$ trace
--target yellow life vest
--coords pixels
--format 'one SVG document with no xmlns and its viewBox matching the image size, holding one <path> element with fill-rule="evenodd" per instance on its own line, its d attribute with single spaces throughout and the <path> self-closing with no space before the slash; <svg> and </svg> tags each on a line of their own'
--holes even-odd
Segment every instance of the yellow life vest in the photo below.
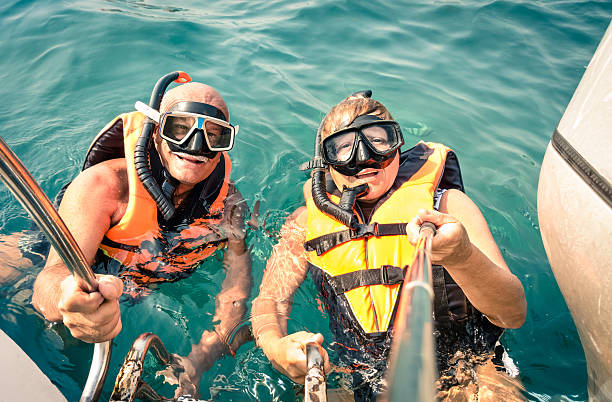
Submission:
<svg viewBox="0 0 612 402">
<path fill-rule="evenodd" d="M 123 132 L 123 150 L 126 161 L 129 190 L 129 201 L 124 215 L 121 220 L 106 233 L 97 256 L 97 260 L 110 259 L 115 261 L 115 268 L 109 268 L 109 261 L 105 262 L 107 272 L 131 279 L 137 286 L 155 282 L 175 280 L 190 274 L 201 261 L 226 244 L 227 237 L 217 227 L 223 218 L 224 208 L 224 201 L 228 193 L 231 162 L 227 153 L 223 152 L 216 167 L 208 178 L 194 187 L 190 195 L 192 203 L 202 203 L 189 211 L 179 208 L 171 221 L 160 223 L 156 204 L 139 179 L 134 163 L 134 149 L 141 132 L 145 116 L 139 112 L 131 112 L 119 116 L 109 123 L 98 135 L 85 160 L 96 159 L 94 153 L 106 147 L 96 146 L 96 142 L 105 141 L 117 145 L 117 137 Z M 152 166 L 154 157 L 159 161 L 157 154 L 150 156 Z M 88 164 L 96 164 L 99 160 Z"/>
<path fill-rule="evenodd" d="M 369 220 L 357 213 L 361 224 L 369 224 L 370 229 L 364 234 L 347 237 L 346 233 L 352 233 L 349 228 L 317 208 L 311 195 L 305 190 L 305 195 L 308 214 L 306 243 L 307 259 L 311 268 L 321 272 L 322 280 L 329 284 L 326 292 L 334 292 L 336 297 L 342 299 L 342 304 L 348 306 L 347 319 L 353 319 L 365 336 L 386 333 L 391 327 L 403 279 L 402 270 L 412 262 L 414 249 L 405 233 L 405 225 L 416 216 L 419 209 L 432 209 L 435 191 L 443 175 L 447 155 L 451 150 L 444 145 L 432 143 L 421 143 L 402 154 L 398 175 L 391 189 L 376 205 Z M 339 193 L 328 195 L 335 204 L 339 203 Z M 322 246 L 324 239 L 335 238 L 340 240 L 332 241 L 332 245 Z M 393 228 L 387 234 L 382 228 Z"/>
</svg>

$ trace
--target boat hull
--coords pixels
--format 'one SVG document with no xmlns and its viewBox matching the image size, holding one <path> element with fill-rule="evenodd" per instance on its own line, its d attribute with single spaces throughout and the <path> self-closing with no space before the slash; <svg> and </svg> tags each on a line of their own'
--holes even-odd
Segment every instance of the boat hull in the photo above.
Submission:
<svg viewBox="0 0 612 402">
<path fill-rule="evenodd" d="M 541 234 L 548 258 L 555 277 L 575 322 L 587 360 L 589 398 L 593 401 L 612 400 L 612 274 L 610 266 L 612 259 L 612 201 L 610 184 L 612 180 L 612 23 L 600 44 L 568 106 L 547 148 L 541 169 L 538 187 L 538 215 Z"/>
</svg>

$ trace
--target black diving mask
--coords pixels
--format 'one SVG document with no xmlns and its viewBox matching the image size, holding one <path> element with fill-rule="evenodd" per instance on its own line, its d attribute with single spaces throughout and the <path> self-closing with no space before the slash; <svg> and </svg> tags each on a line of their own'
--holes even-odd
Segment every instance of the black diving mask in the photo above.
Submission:
<svg viewBox="0 0 612 402">
<path fill-rule="evenodd" d="M 227 122 L 225 116 L 222 111 L 211 105 L 197 102 L 179 102 L 163 114 L 156 114 L 150 115 L 151 110 L 145 110 L 145 105 L 139 102 L 137 109 L 159 123 L 159 131 L 161 138 L 167 142 L 172 152 L 181 152 L 193 155 L 200 155 L 213 158 L 216 152 L 227 151 L 233 147 L 235 136 L 240 126 L 234 126 Z"/>
<path fill-rule="evenodd" d="M 390 164 L 396 152 L 404 143 L 403 138 L 399 124 L 392 120 L 384 120 L 372 115 L 364 115 L 358 117 L 347 127 L 331 134 L 322 141 L 322 154 L 323 160 L 341 174 L 348 176 L 353 176 L 366 168 L 382 169 Z"/>
</svg>

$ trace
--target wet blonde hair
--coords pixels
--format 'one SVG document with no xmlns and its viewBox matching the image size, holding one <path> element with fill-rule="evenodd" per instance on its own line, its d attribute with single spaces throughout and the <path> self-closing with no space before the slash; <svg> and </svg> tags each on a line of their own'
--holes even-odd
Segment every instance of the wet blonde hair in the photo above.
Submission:
<svg viewBox="0 0 612 402">
<path fill-rule="evenodd" d="M 348 126 L 358 117 L 364 115 L 373 115 L 385 120 L 393 120 L 391 114 L 383 104 L 373 99 L 365 97 L 361 92 L 350 96 L 346 98 L 332 108 L 322 121 L 321 128 L 321 140 L 333 133 Z"/>
</svg>

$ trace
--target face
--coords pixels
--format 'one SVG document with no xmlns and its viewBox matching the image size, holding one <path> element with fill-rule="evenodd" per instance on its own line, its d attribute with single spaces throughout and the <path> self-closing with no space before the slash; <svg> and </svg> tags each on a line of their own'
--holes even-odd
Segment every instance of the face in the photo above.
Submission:
<svg viewBox="0 0 612 402">
<path fill-rule="evenodd" d="M 343 175 L 338 172 L 332 167 L 330 167 L 331 176 L 337 188 L 341 190 L 344 186 L 353 187 L 366 183 L 369 190 L 368 194 L 358 199 L 366 201 L 373 201 L 377 200 L 381 197 L 391 188 L 399 170 L 399 151 L 396 151 L 396 154 L 390 164 L 384 168 L 380 169 L 368 168 L 363 169 L 354 176 L 349 176 Z"/>
<path fill-rule="evenodd" d="M 155 139 L 155 146 L 160 156 L 162 163 L 172 177 L 176 179 L 186 188 L 191 188 L 208 177 L 216 166 L 220 158 L 218 152 L 212 159 L 202 156 L 195 156 L 180 152 L 174 152 L 170 150 L 168 143 L 164 140 L 156 132 Z"/>
</svg>

